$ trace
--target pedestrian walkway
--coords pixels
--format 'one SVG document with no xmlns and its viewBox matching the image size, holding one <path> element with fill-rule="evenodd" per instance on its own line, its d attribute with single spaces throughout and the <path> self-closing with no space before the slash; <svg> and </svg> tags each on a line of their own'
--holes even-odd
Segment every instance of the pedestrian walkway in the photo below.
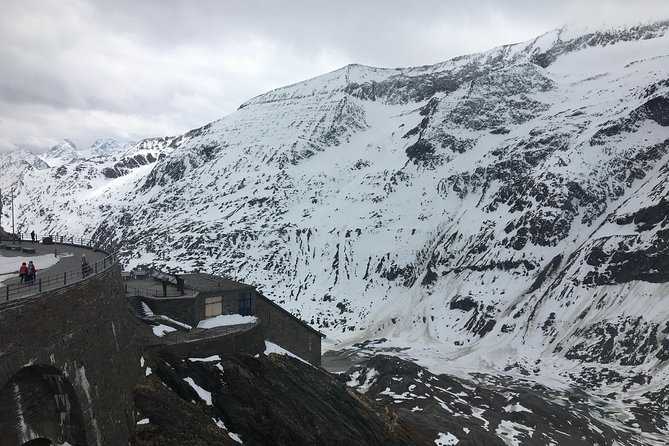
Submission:
<svg viewBox="0 0 669 446">
<path fill-rule="evenodd" d="M 109 267 L 113 262 L 108 258 L 109 254 L 95 249 L 81 246 L 57 243 L 45 245 L 37 242 L 33 243 L 24 240 L 20 242 L 3 240 L 0 244 L 0 256 L 6 259 L 11 258 L 16 259 L 15 277 L 4 280 L 3 286 L 0 290 L 0 302 L 18 299 L 37 294 L 40 292 L 59 288 L 83 279 L 81 264 L 83 254 L 91 266 L 91 274 Z M 42 267 L 37 261 L 35 265 L 37 272 L 34 282 L 30 284 L 22 284 L 18 274 L 18 269 L 22 262 L 26 262 L 45 256 L 54 256 L 58 262 L 47 267 Z"/>
</svg>

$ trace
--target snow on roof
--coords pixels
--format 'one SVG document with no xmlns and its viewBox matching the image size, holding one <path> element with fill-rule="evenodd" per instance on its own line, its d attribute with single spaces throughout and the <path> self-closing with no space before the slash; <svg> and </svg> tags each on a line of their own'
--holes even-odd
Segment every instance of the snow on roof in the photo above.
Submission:
<svg viewBox="0 0 669 446">
<path fill-rule="evenodd" d="M 202 320 L 198 323 L 197 328 L 213 328 L 218 327 L 227 326 L 257 322 L 257 318 L 253 316 L 244 316 L 237 314 L 231 314 L 227 315 L 221 315 L 208 319 Z"/>
</svg>

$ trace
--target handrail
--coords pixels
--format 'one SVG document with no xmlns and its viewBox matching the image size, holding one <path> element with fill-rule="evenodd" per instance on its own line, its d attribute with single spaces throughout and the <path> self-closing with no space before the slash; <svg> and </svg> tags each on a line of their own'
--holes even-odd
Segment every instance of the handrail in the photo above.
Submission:
<svg viewBox="0 0 669 446">
<path fill-rule="evenodd" d="M 75 269 L 56 274 L 53 274 L 43 277 L 39 275 L 30 283 L 17 283 L 5 285 L 4 290 L 0 287 L 0 303 L 15 300 L 19 297 L 22 298 L 32 296 L 46 291 L 50 291 L 58 289 L 86 279 L 96 275 L 110 268 L 118 262 L 116 253 L 110 253 L 102 259 L 89 264 L 88 268 L 79 267 Z M 95 249 L 106 254 L 108 252 L 95 246 L 75 244 L 74 241 L 79 240 L 83 241 L 85 239 L 76 239 L 72 237 L 67 245 L 71 245 Z M 17 242 L 16 238 L 6 241 L 12 241 Z"/>
<path fill-rule="evenodd" d="M 130 294 L 130 296 L 137 297 L 161 298 L 170 297 L 191 297 L 197 294 L 195 289 L 191 294 L 183 293 L 180 291 L 171 289 L 166 292 L 163 290 L 154 289 L 150 289 L 145 287 L 128 287 L 126 282 L 125 287 L 126 294 Z"/>
<path fill-rule="evenodd" d="M 42 242 L 46 239 L 48 239 L 50 243 L 57 244 L 69 245 L 94 249 L 108 253 L 115 251 L 111 244 L 103 244 L 95 240 L 81 237 L 78 238 L 73 236 L 49 233 L 47 236 L 43 236 L 41 240 L 37 234 L 36 235 L 35 242 Z M 5 238 L 0 233 L 0 243 L 4 241 L 22 244 L 23 242 L 30 243 L 32 242 L 32 237 L 23 238 L 25 234 L 21 233 L 13 234 L 9 234 L 5 233 Z"/>
</svg>

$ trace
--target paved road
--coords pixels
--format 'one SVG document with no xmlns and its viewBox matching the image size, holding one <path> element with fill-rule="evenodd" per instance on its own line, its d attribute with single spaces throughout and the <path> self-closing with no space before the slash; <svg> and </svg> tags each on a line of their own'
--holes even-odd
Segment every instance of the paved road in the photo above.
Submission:
<svg viewBox="0 0 669 446">
<path fill-rule="evenodd" d="M 0 290 L 0 302 L 1 302 L 39 293 L 38 280 L 32 285 L 21 284 L 18 275 L 18 268 L 23 261 L 27 262 L 33 258 L 46 255 L 55 255 L 60 259 L 55 265 L 48 267 L 41 267 L 37 261 L 35 265 L 37 270 L 37 279 L 42 279 L 42 290 L 59 288 L 66 283 L 72 283 L 82 279 L 81 268 L 81 262 L 83 254 L 94 269 L 95 262 L 102 262 L 108 254 L 88 248 L 60 244 L 44 245 L 40 243 L 31 243 L 30 241 L 19 243 L 4 241 L 0 245 L 15 246 L 36 249 L 34 254 L 5 249 L 1 250 L 1 255 L 6 258 L 16 257 L 16 277 L 4 280 L 4 290 Z M 99 263 L 97 268 L 102 269 L 103 264 Z"/>
</svg>

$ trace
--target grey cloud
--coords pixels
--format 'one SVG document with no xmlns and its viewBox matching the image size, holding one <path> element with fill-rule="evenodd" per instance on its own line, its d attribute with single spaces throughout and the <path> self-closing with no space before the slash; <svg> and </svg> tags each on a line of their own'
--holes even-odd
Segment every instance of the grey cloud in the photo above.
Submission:
<svg viewBox="0 0 669 446">
<path fill-rule="evenodd" d="M 179 133 L 219 118 L 231 112 L 244 101 L 267 90 L 322 74 L 352 62 L 389 68 L 437 63 L 459 55 L 527 39 L 566 23 L 617 23 L 669 17 L 669 1 L 647 1 L 631 2 L 621 0 L 540 2 L 522 0 L 506 1 L 462 1 L 424 0 L 420 2 L 347 0 L 335 2 L 251 0 L 241 1 L 200 0 L 191 3 L 178 0 L 72 0 L 67 2 L 11 1 L 4 5 L 0 23 L 0 125 L 0 151 L 21 144 L 40 149 L 44 142 L 67 137 L 82 146 L 99 137 L 136 138 Z"/>
</svg>

